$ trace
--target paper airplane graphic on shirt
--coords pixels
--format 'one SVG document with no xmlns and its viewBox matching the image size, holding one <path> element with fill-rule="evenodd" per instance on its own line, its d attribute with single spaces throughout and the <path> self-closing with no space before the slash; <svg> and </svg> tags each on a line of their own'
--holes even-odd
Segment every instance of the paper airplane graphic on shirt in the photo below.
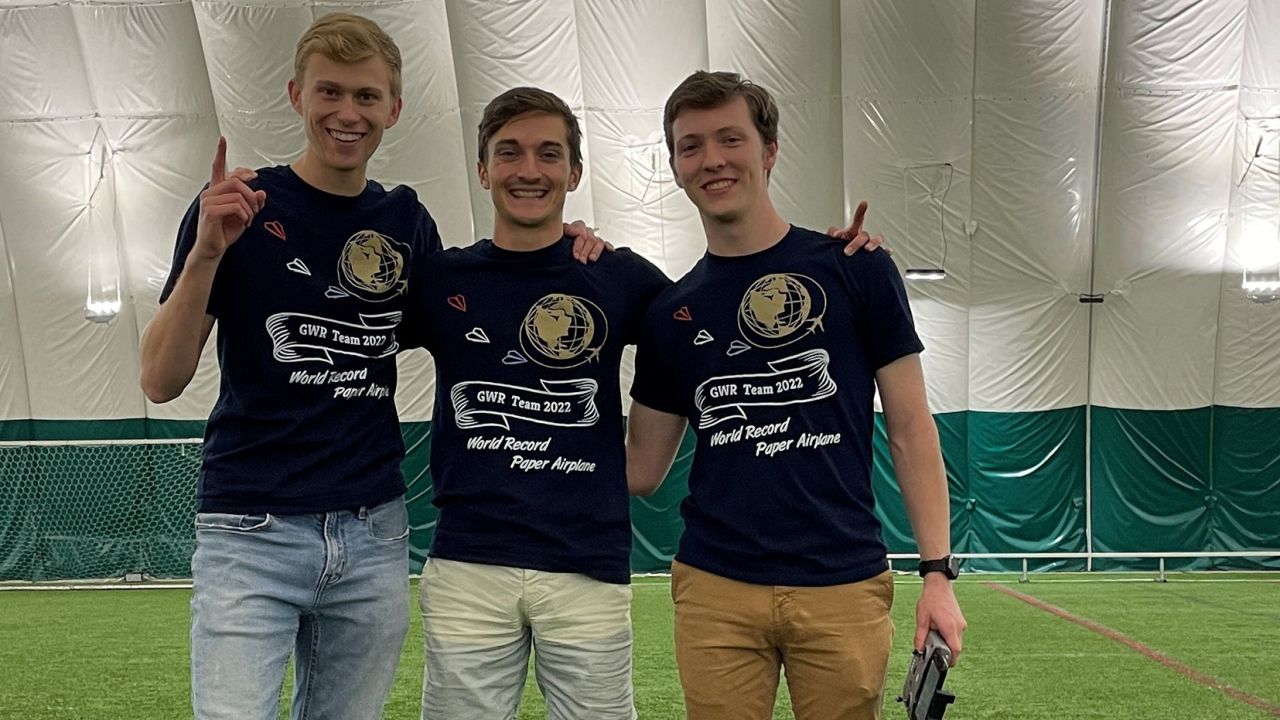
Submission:
<svg viewBox="0 0 1280 720">
<path fill-rule="evenodd" d="M 697 334 L 693 342 L 696 345 L 703 345 L 714 341 L 713 337 L 709 332 L 704 329 L 700 329 Z"/>
<path fill-rule="evenodd" d="M 509 350 L 502 360 L 502 363 L 506 365 L 515 365 L 527 363 L 529 361 L 525 357 L 515 350 Z"/>
<path fill-rule="evenodd" d="M 731 357 L 751 349 L 750 345 L 734 339 L 725 353 Z"/>
<path fill-rule="evenodd" d="M 337 299 L 349 297 L 348 293 L 340 288 L 335 286 L 330 286 L 325 293 L 326 298 Z"/>
<path fill-rule="evenodd" d="M 283 225 L 278 221 L 273 220 L 264 223 L 264 228 L 273 235 L 282 241 L 286 240 L 286 236 Z"/>
<path fill-rule="evenodd" d="M 483 329 L 479 327 L 475 327 L 464 336 L 469 341 L 484 344 L 488 344 L 491 342 Z"/>
<path fill-rule="evenodd" d="M 311 274 L 310 270 L 302 260 L 298 258 L 295 258 L 288 263 L 287 264 L 287 268 L 292 271 L 303 275 L 310 276 Z"/>
</svg>

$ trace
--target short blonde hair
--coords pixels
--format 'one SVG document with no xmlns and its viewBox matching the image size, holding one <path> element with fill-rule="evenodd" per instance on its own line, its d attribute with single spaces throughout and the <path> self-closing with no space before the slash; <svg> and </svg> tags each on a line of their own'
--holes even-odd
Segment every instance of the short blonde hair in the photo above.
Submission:
<svg viewBox="0 0 1280 720">
<path fill-rule="evenodd" d="M 390 91 L 393 99 L 400 97 L 402 89 L 401 69 L 402 61 L 399 48 L 386 32 L 372 20 L 349 13 L 332 13 L 317 19 L 300 38 L 296 46 L 294 82 L 301 84 L 305 68 L 311 56 L 317 52 L 334 61 L 344 63 L 356 63 L 375 56 L 381 57 L 390 69 Z"/>
</svg>

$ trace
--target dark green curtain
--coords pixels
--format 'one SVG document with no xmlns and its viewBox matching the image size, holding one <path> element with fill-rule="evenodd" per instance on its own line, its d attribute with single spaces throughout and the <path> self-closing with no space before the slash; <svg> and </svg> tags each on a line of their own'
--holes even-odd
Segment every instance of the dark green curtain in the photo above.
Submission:
<svg viewBox="0 0 1280 720">
<path fill-rule="evenodd" d="M 1094 549 L 1101 552 L 1280 549 L 1280 409 L 1248 409 L 1217 406 L 1186 411 L 1092 410 L 1093 516 Z M 162 577 L 188 577 L 193 541 L 194 488 L 200 447 L 193 445 L 28 446 L 0 447 L 0 579 L 35 580 L 119 577 L 131 571 Z M 1085 408 L 1023 413 L 958 412 L 936 415 L 950 488 L 953 546 L 957 552 L 1081 552 L 1085 551 Z M 633 571 L 666 572 L 683 528 L 678 509 L 686 491 L 695 443 L 691 432 L 686 435 L 670 475 L 654 497 L 632 499 Z M 0 421 L 0 438 L 12 441 L 199 436 L 202 423 L 147 420 L 99 421 L 17 421 Z M 412 566 L 418 572 L 429 548 L 437 517 L 430 501 L 430 422 L 404 423 Z M 915 547 L 892 469 L 882 417 L 876 417 L 872 483 L 890 552 L 913 552 Z M 1280 559 L 1167 560 L 1168 568 L 1280 568 Z M 1018 560 L 969 560 L 965 566 L 977 570 L 1018 570 Z M 1152 569 L 1156 560 L 1098 561 L 1095 569 Z M 1034 561 L 1031 570 L 1082 568 L 1083 561 Z"/>
</svg>

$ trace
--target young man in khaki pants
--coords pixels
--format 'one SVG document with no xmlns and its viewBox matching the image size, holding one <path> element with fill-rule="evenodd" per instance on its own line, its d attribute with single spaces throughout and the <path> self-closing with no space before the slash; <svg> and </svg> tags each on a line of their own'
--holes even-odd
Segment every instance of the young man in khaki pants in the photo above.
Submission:
<svg viewBox="0 0 1280 720">
<path fill-rule="evenodd" d="M 643 495 L 659 485 L 688 417 L 699 439 L 682 512 L 686 527 L 673 568 L 677 657 L 689 720 L 771 718 L 781 666 L 785 669 L 793 706 L 799 720 L 879 718 L 893 629 L 890 617 L 893 589 L 871 489 L 873 398 L 879 388 L 896 471 L 921 554 L 924 589 L 917 608 L 916 648 L 935 627 L 958 656 L 965 622 L 950 585 L 956 564 L 950 558 L 948 492 L 936 428 L 928 409 L 915 331 L 901 278 L 886 252 L 843 254 L 839 243 L 785 222 L 770 202 L 768 179 L 778 154 L 776 105 L 765 90 L 730 73 L 697 72 L 685 80 L 667 101 L 663 122 L 676 180 L 700 211 L 708 243 L 707 255 L 651 306 L 638 350 L 628 442 L 629 490 Z"/>
</svg>

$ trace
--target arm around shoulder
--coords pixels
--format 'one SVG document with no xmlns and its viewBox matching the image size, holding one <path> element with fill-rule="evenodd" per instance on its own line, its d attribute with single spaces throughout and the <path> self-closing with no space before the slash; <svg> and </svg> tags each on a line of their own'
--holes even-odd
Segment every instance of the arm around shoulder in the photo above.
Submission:
<svg viewBox="0 0 1280 720">
<path fill-rule="evenodd" d="M 626 446 L 626 462 L 627 482 L 629 494 L 635 496 L 647 496 L 653 494 L 659 487 L 669 471 L 684 434 L 687 422 L 684 417 L 656 410 L 634 401 L 628 419 Z"/>
</svg>

